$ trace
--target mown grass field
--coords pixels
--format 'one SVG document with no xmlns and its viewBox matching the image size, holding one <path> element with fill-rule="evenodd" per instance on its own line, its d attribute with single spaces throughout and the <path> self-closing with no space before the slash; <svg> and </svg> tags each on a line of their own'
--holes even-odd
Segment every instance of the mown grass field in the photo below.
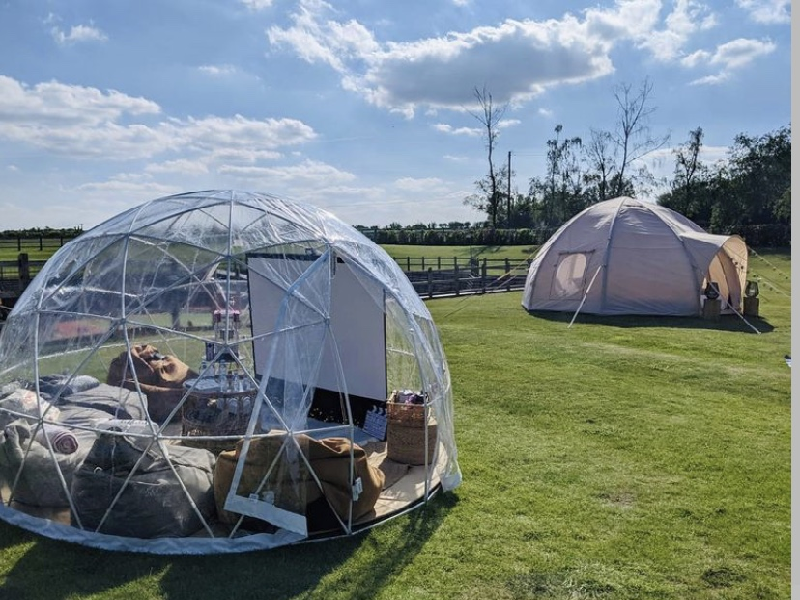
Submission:
<svg viewBox="0 0 800 600">
<path fill-rule="evenodd" d="M 202 557 L 160 557 L 110 553 L 43 539 L 0 522 L 0 600 L 295 598 L 362 599 L 784 599 L 790 597 L 791 565 L 790 499 L 791 373 L 783 357 L 790 352 L 790 252 L 763 251 L 751 258 L 751 275 L 761 277 L 760 316 L 749 320 L 762 333 L 758 335 L 736 316 L 725 316 L 717 323 L 690 318 L 580 317 L 568 328 L 572 315 L 524 312 L 519 291 L 428 301 L 444 344 L 453 383 L 459 458 L 465 480 L 453 493 L 439 495 L 429 506 L 355 537 L 246 554 Z"/>
</svg>

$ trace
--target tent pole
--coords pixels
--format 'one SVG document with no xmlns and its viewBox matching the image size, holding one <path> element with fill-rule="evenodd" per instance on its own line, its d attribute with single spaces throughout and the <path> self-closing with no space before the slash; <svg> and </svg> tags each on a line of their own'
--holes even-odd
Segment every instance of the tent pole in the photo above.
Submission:
<svg viewBox="0 0 800 600">
<path fill-rule="evenodd" d="M 762 333 L 753 325 L 749 322 L 748 323 L 747 319 L 737 310 L 733 306 L 729 305 L 727 306 L 738 316 L 743 320 L 745 324 L 746 324 L 758 334 Z"/>
<path fill-rule="evenodd" d="M 731 310 L 740 318 L 752 329 L 758 334 L 762 333 L 757 329 L 757 328 L 747 321 L 747 319 L 734 307 L 729 303 L 725 302 L 730 310 Z M 719 286 L 709 279 L 709 283 L 713 289 L 715 289 L 718 295 L 720 295 L 720 291 Z M 708 274 L 707 277 L 711 277 Z"/>
<path fill-rule="evenodd" d="M 569 324 L 568 327 L 570 329 L 580 311 L 585 303 L 592 286 L 603 265 L 601 264 L 596 271 L 589 284 L 580 303 Z"/>
</svg>

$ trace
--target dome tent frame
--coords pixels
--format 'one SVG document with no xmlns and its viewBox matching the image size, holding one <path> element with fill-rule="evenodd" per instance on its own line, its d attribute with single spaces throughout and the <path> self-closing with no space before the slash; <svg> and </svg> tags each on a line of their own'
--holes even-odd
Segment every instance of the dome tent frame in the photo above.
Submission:
<svg viewBox="0 0 800 600">
<path fill-rule="evenodd" d="M 446 359 L 429 311 L 397 265 L 379 246 L 323 210 L 263 194 L 211 190 L 161 198 L 126 211 L 69 242 L 50 259 L 19 300 L 0 335 L 0 442 L 21 460 L 0 460 L 0 518 L 48 536 L 110 549 L 172 554 L 234 552 L 354 533 L 424 503 L 440 489 L 451 490 L 461 482 L 453 429 L 452 393 Z M 422 461 L 389 474 L 392 422 L 378 418 L 378 432 L 367 427 L 370 416 L 383 416 L 391 390 L 414 390 L 426 422 L 435 422 L 435 430 L 425 426 L 415 442 L 423 446 Z M 146 461 L 163 466 L 164 477 L 185 506 L 181 518 L 195 523 L 190 534 L 159 522 L 147 533 L 129 527 L 135 517 L 152 518 L 153 508 L 135 504 L 128 498 L 139 485 Z M 86 459 L 103 461 L 101 439 L 119 451 L 125 443 L 136 451 L 116 494 L 103 506 L 86 507 Z M 236 419 L 238 429 L 186 430 L 201 408 Z M 48 431 L 64 428 L 77 439 L 81 462 L 58 453 Z M 172 370 L 157 386 L 138 370 L 163 361 Z M 210 382 L 228 385 L 227 377 L 209 378 L 220 365 L 237 377 L 224 394 L 202 389 Z M 41 488 L 56 490 L 61 502 L 24 503 L 41 500 Z M 227 489 L 219 489 L 221 457 L 228 460 Z M 33 409 L 10 405 L 10 397 L 33 397 Z M 334 475 L 318 465 L 335 458 Z M 93 377 L 101 385 L 75 391 Z M 117 514 L 127 500 L 131 514 Z M 112 382 L 112 364 L 122 375 Z M 109 416 L 123 427 L 108 427 Z M 381 440 L 381 422 L 389 439 Z M 255 468 L 259 481 L 252 487 Z"/>
</svg>

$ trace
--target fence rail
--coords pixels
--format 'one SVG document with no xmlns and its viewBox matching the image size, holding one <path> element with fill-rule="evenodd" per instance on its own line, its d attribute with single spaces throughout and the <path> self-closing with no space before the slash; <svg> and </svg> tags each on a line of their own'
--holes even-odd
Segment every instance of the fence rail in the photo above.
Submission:
<svg viewBox="0 0 800 600">
<path fill-rule="evenodd" d="M 36 250 L 40 251 L 49 250 L 56 250 L 62 246 L 67 242 L 75 238 L 66 236 L 50 237 L 46 236 L 28 237 L 15 236 L 13 237 L 0 237 L 0 250 L 15 250 L 18 252 L 22 252 L 26 250 Z"/>
<path fill-rule="evenodd" d="M 438 258 L 408 258 L 397 260 L 419 295 L 425 298 L 472 293 L 484 293 L 492 291 L 510 291 L 523 289 L 531 259 L 512 263 L 511 259 L 494 259 L 484 258 L 480 259 Z"/>
<path fill-rule="evenodd" d="M 408 257 L 396 260 L 412 284 L 416 292 L 423 298 L 502 291 L 513 291 L 523 289 L 531 259 L 515 262 L 509 259 L 443 258 Z M 21 253 L 16 260 L 0 260 L 0 320 L 2 320 L 33 278 L 44 267 L 46 260 L 29 260 L 27 253 Z"/>
<path fill-rule="evenodd" d="M 42 260 L 29 260 L 27 254 L 21 253 L 17 260 L 10 260 L 0 261 L 0 299 L 12 299 L 14 300 L 20 296 L 35 275 L 43 268 L 46 261 Z"/>
</svg>

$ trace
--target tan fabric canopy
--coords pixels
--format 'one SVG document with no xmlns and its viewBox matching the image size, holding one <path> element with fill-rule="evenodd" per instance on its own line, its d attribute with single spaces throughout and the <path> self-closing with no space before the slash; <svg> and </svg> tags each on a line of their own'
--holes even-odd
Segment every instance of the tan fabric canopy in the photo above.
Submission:
<svg viewBox="0 0 800 600">
<path fill-rule="evenodd" d="M 627 314 L 689 316 L 701 314 L 704 288 L 709 280 L 719 288 L 723 311 L 740 310 L 747 269 L 748 255 L 746 244 L 739 236 L 711 235 L 682 215 L 667 208 L 626 197 L 620 197 L 590 206 L 564 224 L 540 249 L 530 267 L 521 304 L 528 310 L 572 311 L 606 315 Z"/>
</svg>

